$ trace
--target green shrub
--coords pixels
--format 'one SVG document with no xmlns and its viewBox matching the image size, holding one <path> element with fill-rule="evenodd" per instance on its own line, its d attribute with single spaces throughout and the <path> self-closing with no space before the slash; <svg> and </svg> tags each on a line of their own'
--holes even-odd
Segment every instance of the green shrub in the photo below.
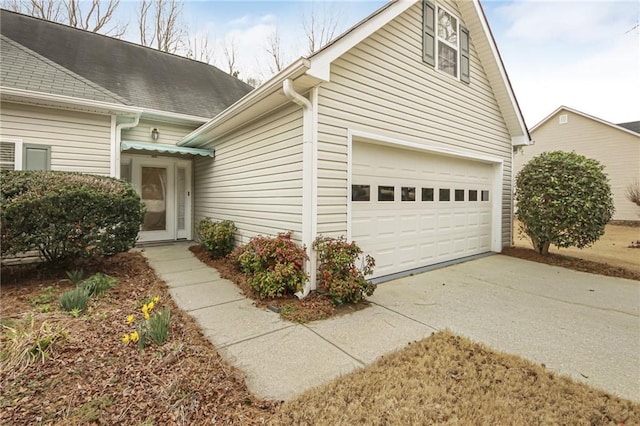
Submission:
<svg viewBox="0 0 640 426">
<path fill-rule="evenodd" d="M 90 297 L 88 290 L 82 287 L 76 287 L 75 289 L 64 292 L 60 295 L 59 299 L 59 303 L 62 309 L 68 312 L 76 311 L 80 312 L 84 310 L 87 304 Z"/>
<path fill-rule="evenodd" d="M 579 248 L 587 247 L 599 239 L 604 234 L 605 226 L 611 219 L 614 209 L 610 185 L 602 164 L 597 161 L 572 152 L 555 151 L 542 153 L 525 165 L 516 177 L 516 195 L 517 211 L 516 215 L 520 222 L 520 230 L 530 237 L 536 251 L 542 254 L 547 254 L 551 244 L 561 247 L 575 246 Z"/>
<path fill-rule="evenodd" d="M 369 255 L 363 256 L 361 269 L 356 266 L 357 259 L 363 252 L 354 242 L 348 243 L 344 237 L 336 239 L 318 236 L 312 245 L 317 252 L 318 260 L 318 275 L 319 287 L 325 291 L 334 304 L 351 303 L 356 303 L 360 301 L 366 296 L 372 295 L 376 286 L 369 281 L 365 277 L 372 274 L 375 263 L 374 259 Z"/>
<path fill-rule="evenodd" d="M 117 280 L 114 278 L 102 273 L 96 273 L 90 277 L 80 283 L 79 286 L 86 290 L 89 296 L 92 297 L 103 294 L 117 283 Z"/>
<path fill-rule="evenodd" d="M 168 339 L 170 318 L 170 311 L 168 307 L 164 307 L 162 311 L 152 313 L 146 324 L 146 327 L 144 331 L 145 340 L 147 338 L 157 345 L 161 345 Z"/>
<path fill-rule="evenodd" d="M 242 250 L 238 256 L 238 262 L 242 271 L 248 275 L 248 282 L 252 289 L 257 292 L 260 298 L 276 297 L 302 290 L 304 283 L 308 280 L 308 276 L 304 271 L 304 263 L 308 258 L 304 248 L 296 244 L 291 238 L 291 232 L 280 234 L 276 237 L 259 236 L 252 239 Z"/>
<path fill-rule="evenodd" d="M 201 243 L 208 251 L 213 259 L 217 259 L 222 258 L 231 253 L 234 247 L 234 236 L 237 229 L 234 223 L 230 220 L 226 220 L 219 222 L 212 222 L 208 217 L 200 221 L 197 227 L 197 231 Z"/>
<path fill-rule="evenodd" d="M 1 252 L 3 256 L 34 250 L 39 252 L 43 260 L 51 262 L 82 257 L 109 255 L 128 250 L 134 246 L 144 215 L 144 207 L 130 183 L 111 178 L 77 173 L 42 171 L 2 171 L 0 175 L 0 214 Z"/>
</svg>

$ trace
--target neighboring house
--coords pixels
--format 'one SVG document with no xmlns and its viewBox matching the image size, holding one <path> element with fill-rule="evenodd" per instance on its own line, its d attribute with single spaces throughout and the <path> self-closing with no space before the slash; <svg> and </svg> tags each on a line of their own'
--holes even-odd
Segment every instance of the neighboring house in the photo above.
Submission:
<svg viewBox="0 0 640 426">
<path fill-rule="evenodd" d="M 158 217 L 152 222 L 163 229 L 142 231 L 145 240 L 190 238 L 194 223 L 205 217 L 234 220 L 241 243 L 258 234 L 274 234 L 289 230 L 308 250 L 317 235 L 340 236 L 353 240 L 376 259 L 375 276 L 383 279 L 416 271 L 426 266 L 502 249 L 511 242 L 512 192 L 512 158 L 514 149 L 531 141 L 479 1 L 400 1 L 387 4 L 310 57 L 299 59 L 248 94 L 244 85 L 227 76 L 219 76 L 222 83 L 210 88 L 195 84 L 197 73 L 213 67 L 141 48 L 125 43 L 21 16 L 3 12 L 2 31 L 5 35 L 6 21 L 17 20 L 28 34 L 29 26 L 47 26 L 66 34 L 75 34 L 79 44 L 65 39 L 64 46 L 83 46 L 85 37 L 109 40 L 110 48 L 101 50 L 117 67 L 116 75 L 104 80 L 49 54 L 41 38 L 30 44 L 26 33 L 22 40 L 6 36 L 82 77 L 81 93 L 115 97 L 88 104 L 109 103 L 114 110 L 98 110 L 115 136 L 97 141 L 80 161 L 61 156 L 68 142 L 28 140 L 50 146 L 52 169 L 92 171 L 130 178 L 146 200 L 160 199 L 157 194 L 166 194 L 166 213 L 162 213 L 162 202 L 147 201 Z M 187 116 L 169 117 L 160 104 L 153 107 L 157 115 L 119 136 L 117 123 L 144 120 L 149 107 L 136 102 L 164 95 L 178 85 L 178 91 L 201 92 L 215 105 L 228 86 L 239 100 L 232 105 L 233 95 L 210 113 L 211 121 L 196 121 L 207 114 L 201 110 L 171 109 Z M 145 80 L 144 66 L 131 59 L 131 54 L 166 58 L 153 74 L 173 73 L 182 61 L 194 64 L 189 77 L 176 82 Z M 73 121 L 88 122 L 87 112 L 74 112 L 71 99 L 67 107 L 55 111 Z M 18 98 L 14 107 L 16 123 L 34 107 Z M 5 131 L 4 102 L 2 136 L 24 139 L 29 131 L 19 125 L 9 133 Z M 137 83 L 144 88 L 145 98 L 129 95 L 119 84 Z M 61 56 L 81 57 L 89 68 L 98 58 L 62 48 Z M 181 222 L 180 207 L 192 194 L 193 212 L 184 211 L 190 225 Z M 195 154 L 182 163 L 164 150 Z M 153 145 L 150 128 L 159 128 L 161 145 Z M 72 137 L 77 154 L 88 139 Z M 132 148 L 153 149 L 157 152 L 128 154 Z M 82 166 L 93 162 L 107 164 L 97 170 Z M 314 287 L 314 260 L 307 267 Z M 187 172 L 181 184 L 180 166 Z M 148 183 L 150 194 L 145 196 L 144 183 Z M 56 34 L 45 36 L 56 44 Z M 170 132 L 164 123 L 175 123 Z"/>
<path fill-rule="evenodd" d="M 627 199 L 626 192 L 629 185 L 640 180 L 640 121 L 626 123 L 614 124 L 567 107 L 561 106 L 531 129 L 531 136 L 535 143 L 524 148 L 514 156 L 516 174 L 532 158 L 544 152 L 557 150 L 577 153 L 600 161 L 605 167 L 604 171 L 609 177 L 614 200 L 615 210 L 613 220 L 630 221 L 640 221 L 638 206 Z"/>
</svg>

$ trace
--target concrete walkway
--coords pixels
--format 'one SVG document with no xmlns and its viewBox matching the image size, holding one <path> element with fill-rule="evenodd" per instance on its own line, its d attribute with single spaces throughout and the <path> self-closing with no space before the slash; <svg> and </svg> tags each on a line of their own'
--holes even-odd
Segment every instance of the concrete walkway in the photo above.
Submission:
<svg viewBox="0 0 640 426">
<path fill-rule="evenodd" d="M 164 246 L 146 247 L 143 252 L 152 266 L 167 283 L 177 304 L 194 317 L 222 356 L 245 373 L 249 389 L 258 396 L 269 399 L 287 400 L 304 391 L 369 363 L 385 353 L 405 347 L 408 342 L 423 339 L 438 330 L 446 328 L 500 350 L 521 355 L 548 368 L 618 395 L 640 402 L 640 282 L 603 277 L 501 256 L 492 256 L 381 284 L 370 299 L 372 306 L 352 314 L 304 325 L 294 324 L 281 320 L 278 314 L 257 308 L 229 281 L 221 278 L 215 270 L 203 264 L 188 251 L 188 242 Z"/>
</svg>

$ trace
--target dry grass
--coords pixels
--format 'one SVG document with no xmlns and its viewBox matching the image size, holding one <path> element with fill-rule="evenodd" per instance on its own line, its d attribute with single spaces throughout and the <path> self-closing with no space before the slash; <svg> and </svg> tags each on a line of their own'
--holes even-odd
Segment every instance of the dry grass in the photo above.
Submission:
<svg viewBox="0 0 640 426">
<path fill-rule="evenodd" d="M 400 351 L 380 359 L 368 367 L 312 390 L 282 406 L 272 424 L 324 424 L 328 425 L 379 424 L 389 425 L 454 423 L 478 425 L 493 424 L 589 424 L 593 425 L 616 424 L 640 424 L 640 404 L 618 398 L 550 372 L 540 366 L 515 356 L 494 352 L 482 345 L 446 332 L 439 332 Z"/>
</svg>

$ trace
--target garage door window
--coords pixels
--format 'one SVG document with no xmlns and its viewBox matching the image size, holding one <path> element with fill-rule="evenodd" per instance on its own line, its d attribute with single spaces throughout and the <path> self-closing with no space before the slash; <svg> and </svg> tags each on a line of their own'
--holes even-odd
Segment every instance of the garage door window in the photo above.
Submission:
<svg viewBox="0 0 640 426">
<path fill-rule="evenodd" d="M 439 191 L 439 201 L 450 201 L 450 189 L 443 189 L 442 187 Z"/>
<path fill-rule="evenodd" d="M 465 191 L 464 189 L 457 189 L 456 188 L 454 198 L 455 196 L 455 201 L 459 202 L 460 201 L 464 201 L 464 197 Z"/>
<path fill-rule="evenodd" d="M 378 186 L 378 201 L 394 201 L 394 187 L 392 186 Z"/>
<path fill-rule="evenodd" d="M 482 190 L 481 195 L 481 201 L 489 201 L 489 191 L 487 190 Z"/>
<path fill-rule="evenodd" d="M 469 190 L 468 193 L 468 200 L 471 201 L 477 201 L 478 197 L 477 196 L 477 190 Z"/>
<path fill-rule="evenodd" d="M 401 201 L 415 201 L 415 187 L 402 187 L 401 196 Z"/>
<path fill-rule="evenodd" d="M 352 201 L 370 201 L 370 186 L 368 185 L 352 185 Z"/>
<path fill-rule="evenodd" d="M 422 188 L 422 198 L 421 196 L 422 201 L 434 201 L 434 189 L 432 188 Z"/>
</svg>

